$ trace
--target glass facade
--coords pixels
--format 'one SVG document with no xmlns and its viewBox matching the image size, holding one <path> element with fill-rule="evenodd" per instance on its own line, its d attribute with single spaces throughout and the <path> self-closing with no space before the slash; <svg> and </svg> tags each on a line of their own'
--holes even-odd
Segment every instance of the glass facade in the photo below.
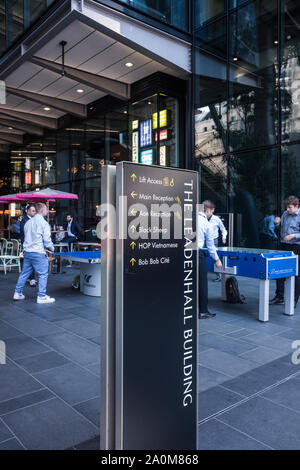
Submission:
<svg viewBox="0 0 300 470">
<path fill-rule="evenodd" d="M 189 1 L 185 0 L 120 0 L 120 3 L 124 3 L 129 6 L 165 23 L 178 28 L 185 31 L 189 30 Z"/>
<path fill-rule="evenodd" d="M 87 120 L 72 118 L 67 126 L 57 131 L 46 131 L 42 138 L 30 136 L 30 143 L 24 146 L 12 147 L 10 154 L 11 176 L 11 192 L 26 191 L 37 188 L 48 187 L 77 194 L 78 201 L 63 200 L 52 204 L 51 211 L 51 220 L 61 226 L 67 211 L 73 211 L 86 231 L 86 239 L 90 240 L 92 231 L 96 225 L 96 210 L 101 201 L 101 169 L 104 164 L 115 164 L 123 160 L 167 166 L 179 167 L 184 165 L 179 149 L 182 144 L 182 133 L 179 129 L 179 114 L 182 113 L 179 99 L 163 93 L 155 93 L 139 100 L 125 103 L 118 100 L 106 97 L 93 104 Z"/>
<path fill-rule="evenodd" d="M 31 26 L 46 10 L 55 0 L 1 0 L 0 5 L 0 55 L 16 41 L 21 36 L 23 32 Z"/>
<path fill-rule="evenodd" d="M 242 246 L 259 247 L 259 237 L 256 224 L 265 216 L 283 210 L 282 200 L 289 194 L 298 194 L 298 146 L 300 142 L 300 95 L 299 91 L 300 65 L 300 2 L 287 0 L 223 1 L 195 1 L 194 49 L 195 53 L 194 67 L 195 155 L 201 177 L 201 199 L 210 198 L 216 203 L 218 212 L 231 211 L 239 214 L 242 228 L 238 240 Z"/>
</svg>

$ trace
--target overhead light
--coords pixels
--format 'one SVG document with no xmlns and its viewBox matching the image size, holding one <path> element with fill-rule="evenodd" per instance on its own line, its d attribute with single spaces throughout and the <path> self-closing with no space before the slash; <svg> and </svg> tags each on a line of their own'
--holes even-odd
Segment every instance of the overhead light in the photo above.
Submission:
<svg viewBox="0 0 300 470">
<path fill-rule="evenodd" d="M 79 93 L 83 93 L 85 91 L 82 89 L 77 89 L 76 91 Z"/>
<path fill-rule="evenodd" d="M 151 105 L 153 103 L 150 101 L 148 101 L 148 105 Z"/>
<path fill-rule="evenodd" d="M 125 113 L 123 114 L 127 114 L 127 110 L 122 111 Z"/>
<path fill-rule="evenodd" d="M 274 40 L 274 44 L 278 44 L 278 40 Z"/>
<path fill-rule="evenodd" d="M 13 127 L 8 127 L 9 130 L 13 130 Z"/>
<path fill-rule="evenodd" d="M 46 111 L 50 111 L 51 108 L 49 107 L 44 107 L 43 109 Z"/>
<path fill-rule="evenodd" d="M 129 68 L 132 67 L 133 67 L 133 63 L 129 62 L 125 63 L 125 66 Z"/>
<path fill-rule="evenodd" d="M 233 61 L 238 61 L 238 58 L 237 57 L 233 57 Z"/>
</svg>

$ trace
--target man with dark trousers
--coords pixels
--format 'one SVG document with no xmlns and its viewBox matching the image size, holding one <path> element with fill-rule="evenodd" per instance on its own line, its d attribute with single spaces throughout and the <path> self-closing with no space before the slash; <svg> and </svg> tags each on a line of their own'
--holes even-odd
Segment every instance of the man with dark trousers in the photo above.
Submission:
<svg viewBox="0 0 300 470">
<path fill-rule="evenodd" d="M 24 227 L 28 220 L 35 216 L 36 212 L 36 209 L 34 204 L 29 204 L 26 208 L 26 213 L 24 214 L 20 223 L 20 238 L 22 245 L 23 245 L 25 237 Z M 36 287 L 37 283 L 35 279 L 35 274 L 33 270 L 32 273 L 29 278 L 28 281 L 31 287 Z"/>
<path fill-rule="evenodd" d="M 280 243 L 278 249 L 284 251 L 293 251 L 299 258 L 300 250 L 300 220 L 299 199 L 295 196 L 290 196 L 285 199 L 286 212 L 285 210 L 276 228 L 280 228 Z M 270 305 L 284 305 L 284 278 L 276 280 L 276 296 L 270 301 Z M 300 293 L 300 277 L 299 275 L 295 277 L 295 290 L 294 305 L 296 308 Z"/>
<path fill-rule="evenodd" d="M 204 253 L 202 249 L 204 247 L 205 243 L 210 255 L 215 261 L 218 268 L 222 268 L 222 264 L 218 256 L 214 242 L 214 235 L 212 227 L 208 221 L 206 215 L 202 212 L 198 212 L 198 237 L 199 259 L 199 319 L 205 319 L 217 316 L 215 314 L 208 311 L 208 294 L 207 271 L 206 258 Z"/>
</svg>

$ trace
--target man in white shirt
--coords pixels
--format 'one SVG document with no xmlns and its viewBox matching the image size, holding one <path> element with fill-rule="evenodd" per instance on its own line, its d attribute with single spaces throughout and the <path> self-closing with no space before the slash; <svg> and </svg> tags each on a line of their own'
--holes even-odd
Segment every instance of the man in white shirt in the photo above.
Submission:
<svg viewBox="0 0 300 470">
<path fill-rule="evenodd" d="M 213 233 L 214 243 L 216 247 L 218 247 L 219 235 L 219 231 L 221 232 L 223 245 L 227 244 L 226 243 L 227 237 L 227 231 L 222 221 L 218 216 L 214 215 L 215 208 L 215 204 L 212 201 L 206 200 L 203 203 L 204 208 L 204 212 L 208 220 L 212 227 Z M 218 273 L 216 278 L 215 281 L 220 282 L 221 280 L 221 275 L 222 274 Z"/>
<path fill-rule="evenodd" d="M 37 303 L 51 303 L 55 301 L 55 299 L 50 297 L 46 294 L 48 274 L 48 262 L 45 250 L 55 251 L 51 238 L 51 233 L 49 224 L 44 218 L 48 212 L 47 206 L 42 203 L 36 203 L 36 215 L 26 222 L 24 229 L 25 238 L 23 245 L 23 250 L 24 260 L 22 272 L 20 273 L 13 298 L 15 300 L 23 300 L 25 297 L 22 292 L 28 278 L 31 274 L 33 270 L 38 274 L 38 290 Z"/>
<path fill-rule="evenodd" d="M 213 317 L 216 315 L 209 312 L 208 309 L 208 294 L 207 271 L 207 267 L 206 262 L 205 255 L 202 249 L 206 243 L 209 254 L 215 261 L 218 268 L 222 268 L 222 264 L 218 256 L 214 243 L 213 232 L 212 227 L 208 221 L 206 215 L 202 212 L 198 212 L 198 237 L 199 259 L 199 319 L 203 319 Z"/>
</svg>

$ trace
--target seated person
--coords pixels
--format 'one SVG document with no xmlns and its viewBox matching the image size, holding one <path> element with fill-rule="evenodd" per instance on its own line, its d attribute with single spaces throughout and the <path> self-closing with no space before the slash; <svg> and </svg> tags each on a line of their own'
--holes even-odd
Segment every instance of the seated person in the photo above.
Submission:
<svg viewBox="0 0 300 470">
<path fill-rule="evenodd" d="M 66 224 L 64 229 L 67 230 L 67 234 L 63 240 L 65 242 L 72 243 L 80 240 L 81 238 L 81 227 L 79 223 L 75 221 L 72 215 L 68 213 L 67 218 L 67 224 Z"/>
</svg>

